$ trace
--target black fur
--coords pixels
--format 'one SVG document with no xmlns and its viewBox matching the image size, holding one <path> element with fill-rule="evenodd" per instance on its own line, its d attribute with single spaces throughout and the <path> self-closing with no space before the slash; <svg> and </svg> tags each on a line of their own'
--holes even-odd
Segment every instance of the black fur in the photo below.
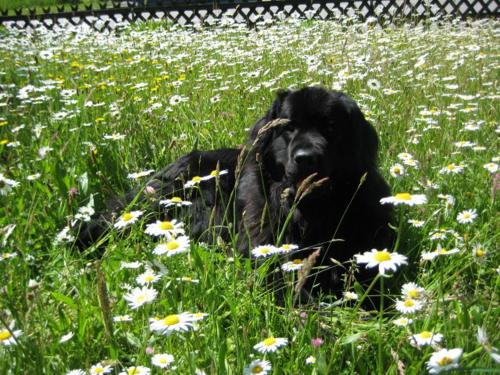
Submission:
<svg viewBox="0 0 500 375">
<path fill-rule="evenodd" d="M 191 237 L 203 238 L 211 224 L 226 226 L 231 222 L 238 233 L 237 246 L 241 252 L 248 255 L 250 250 L 257 245 L 275 244 L 281 233 L 281 243 L 293 243 L 303 248 L 322 247 L 317 264 L 329 267 L 312 279 L 324 290 L 337 292 L 342 289 L 340 267 L 333 267 L 330 257 L 342 262 L 352 259 L 354 254 L 374 248 L 384 248 L 391 244 L 392 233 L 388 226 L 392 213 L 390 205 L 380 205 L 380 198 L 390 195 L 389 187 L 377 169 L 378 138 L 374 129 L 364 116 L 355 102 L 345 94 L 311 86 L 300 90 L 280 92 L 268 112 L 252 128 L 249 141 L 242 151 L 238 149 L 221 149 L 213 151 L 194 151 L 172 163 L 153 177 L 149 184 L 162 198 L 182 190 L 183 182 L 196 175 L 205 176 L 217 167 L 221 170 L 226 169 L 230 172 L 219 178 L 217 189 L 215 179 L 201 184 L 202 197 L 197 195 L 191 197 Z M 85 247 L 97 239 L 107 227 L 105 214 L 82 230 L 79 241 Z M 297 194 L 302 183 L 311 174 L 311 182 L 319 185 L 299 200 Z M 287 119 L 288 123 L 265 129 L 265 125 L 276 119 Z M 138 192 L 132 192 L 125 201 L 130 201 Z M 300 251 L 296 256 L 303 258 L 308 254 Z M 289 216 L 287 228 L 282 229 Z"/>
</svg>

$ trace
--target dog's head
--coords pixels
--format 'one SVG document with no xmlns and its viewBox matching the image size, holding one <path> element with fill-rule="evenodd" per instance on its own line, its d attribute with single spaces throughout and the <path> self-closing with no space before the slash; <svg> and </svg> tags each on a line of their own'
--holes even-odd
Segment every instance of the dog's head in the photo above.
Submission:
<svg viewBox="0 0 500 375">
<path fill-rule="evenodd" d="M 251 132 L 251 139 L 261 156 L 266 170 L 274 181 L 288 181 L 296 186 L 309 175 L 316 173 L 316 178 L 328 177 L 332 180 L 359 180 L 360 176 L 375 166 L 378 143 L 376 132 L 365 118 L 355 101 L 343 93 L 330 91 L 317 87 L 309 87 L 294 91 L 280 92 L 266 115 L 256 123 Z M 276 119 L 288 120 L 283 124 L 266 130 L 265 125 Z"/>
</svg>

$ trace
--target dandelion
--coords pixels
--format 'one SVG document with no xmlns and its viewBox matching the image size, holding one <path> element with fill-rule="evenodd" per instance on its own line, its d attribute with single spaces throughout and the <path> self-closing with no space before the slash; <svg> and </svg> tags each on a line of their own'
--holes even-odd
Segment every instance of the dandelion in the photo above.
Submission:
<svg viewBox="0 0 500 375">
<path fill-rule="evenodd" d="M 267 257 L 276 254 L 278 251 L 276 247 L 271 245 L 261 245 L 251 250 L 251 254 L 255 257 L 257 258 L 262 257 Z"/>
<path fill-rule="evenodd" d="M 155 354 L 151 359 L 151 363 L 155 366 L 164 369 L 168 368 L 174 361 L 174 356 L 170 354 Z"/>
<path fill-rule="evenodd" d="M 136 211 L 127 212 L 121 215 L 119 220 L 114 224 L 114 227 L 119 229 L 124 228 L 131 225 L 136 222 L 143 213 L 144 212 L 140 211 L 136 210 Z"/>
<path fill-rule="evenodd" d="M 402 292 L 403 297 L 419 300 L 417 299 L 421 299 L 425 297 L 425 292 L 424 288 L 418 286 L 416 283 L 411 282 L 409 283 L 405 283 L 402 287 Z"/>
<path fill-rule="evenodd" d="M 432 345 L 438 343 L 440 343 L 443 339 L 443 335 L 439 333 L 433 333 L 429 331 L 424 331 L 420 333 L 410 336 L 410 342 L 414 345 L 420 347 L 428 345 Z"/>
<path fill-rule="evenodd" d="M 164 205 L 167 208 L 173 206 L 180 207 L 184 206 L 188 206 L 192 205 L 192 202 L 183 200 L 182 198 L 175 196 L 169 199 L 161 200 L 159 201 L 160 205 Z"/>
<path fill-rule="evenodd" d="M 128 367 L 125 371 L 119 373 L 119 375 L 149 375 L 151 371 L 148 367 L 142 366 L 130 366 L 132 367 Z"/>
<path fill-rule="evenodd" d="M 430 374 L 437 374 L 442 371 L 446 371 L 458 368 L 459 366 L 458 362 L 463 352 L 463 349 L 459 348 L 453 349 L 442 349 L 432 354 L 431 357 L 427 363 L 427 368 Z"/>
<path fill-rule="evenodd" d="M 448 250 L 445 248 L 441 247 L 439 243 L 435 251 L 431 252 L 425 252 L 421 254 L 422 261 L 423 260 L 432 260 L 439 256 L 446 256 L 460 252 L 459 251 L 459 249 L 455 248 Z"/>
<path fill-rule="evenodd" d="M 395 165 L 391 166 L 389 171 L 390 171 L 391 176 L 392 176 L 396 178 L 404 176 L 406 172 L 405 173 L 405 169 L 401 164 L 397 163 Z"/>
<path fill-rule="evenodd" d="M 259 374 L 264 375 L 268 374 L 271 370 L 272 369 L 270 361 L 257 359 L 253 361 L 246 367 L 245 368 L 243 374 L 246 375 L 252 375 Z"/>
<path fill-rule="evenodd" d="M 157 282 L 160 278 L 160 276 L 156 274 L 153 270 L 149 269 L 146 270 L 146 271 L 138 276 L 137 275 L 136 282 L 140 285 L 149 285 Z"/>
<path fill-rule="evenodd" d="M 112 367 L 109 365 L 104 365 L 99 362 L 91 367 L 89 371 L 89 374 L 92 375 L 98 375 L 110 373 L 112 371 Z"/>
<path fill-rule="evenodd" d="M 190 239 L 186 236 L 179 236 L 179 237 L 171 239 L 156 246 L 153 252 L 156 255 L 161 255 L 165 254 L 170 257 L 171 256 L 187 252 L 190 250 Z"/>
<path fill-rule="evenodd" d="M 0 344 L 5 346 L 9 346 L 17 344 L 17 338 L 23 334 L 24 333 L 20 330 L 14 330 L 14 323 L 9 324 L 9 329 L 0 329 Z"/>
<path fill-rule="evenodd" d="M 153 236 L 159 236 L 174 237 L 180 234 L 184 234 L 183 223 L 178 221 L 174 219 L 170 221 L 160 221 L 158 220 L 154 223 L 148 224 L 146 228 L 145 233 Z"/>
<path fill-rule="evenodd" d="M 411 314 L 419 311 L 423 308 L 423 304 L 421 301 L 409 298 L 407 298 L 403 300 L 398 300 L 395 307 L 396 309 L 397 310 L 403 314 Z"/>
<path fill-rule="evenodd" d="M 398 266 L 405 264 L 407 264 L 407 258 L 404 256 L 397 253 L 391 253 L 386 249 L 381 250 L 373 249 L 371 251 L 360 254 L 355 255 L 357 263 L 360 264 L 366 264 L 366 268 L 372 268 L 378 266 L 380 275 L 385 276 L 386 270 L 391 270 L 396 271 Z"/>
<path fill-rule="evenodd" d="M 281 267 L 282 270 L 286 272 L 291 272 L 300 270 L 304 265 L 304 263 L 302 259 L 293 259 L 295 260 L 284 263 Z"/>
<path fill-rule="evenodd" d="M 422 194 L 417 194 L 413 195 L 409 193 L 398 193 L 396 195 L 380 199 L 380 203 L 383 204 L 390 203 L 396 205 L 402 204 L 410 206 L 425 204 L 427 200 L 426 196 Z"/>
<path fill-rule="evenodd" d="M 465 210 L 461 212 L 457 215 L 457 221 L 461 224 L 467 224 L 471 223 L 477 218 L 477 214 L 476 210 L 472 209 L 468 209 L 470 210 Z"/>
<path fill-rule="evenodd" d="M 124 298 L 132 309 L 136 309 L 145 304 L 151 302 L 155 299 L 157 295 L 157 291 L 152 288 L 144 287 L 142 288 L 135 288 L 129 293 L 124 296 Z"/>
<path fill-rule="evenodd" d="M 192 314 L 188 313 L 183 313 L 179 314 L 172 314 L 160 319 L 150 319 L 150 329 L 163 335 L 170 335 L 175 332 L 186 332 L 193 328 Z"/>
<path fill-rule="evenodd" d="M 393 323 L 394 324 L 397 326 L 401 327 L 405 327 L 412 323 L 413 321 L 413 320 L 406 317 L 401 317 L 399 318 L 394 320 Z"/>
<path fill-rule="evenodd" d="M 281 347 L 285 346 L 288 342 L 289 341 L 285 338 L 280 338 L 270 337 L 266 339 L 257 344 L 252 347 L 256 350 L 261 353 L 275 352 L 277 350 Z"/>
</svg>

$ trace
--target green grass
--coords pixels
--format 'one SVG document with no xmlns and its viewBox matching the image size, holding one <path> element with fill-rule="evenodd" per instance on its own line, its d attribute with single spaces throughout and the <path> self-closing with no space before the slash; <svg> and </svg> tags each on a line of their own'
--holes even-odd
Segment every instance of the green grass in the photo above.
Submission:
<svg viewBox="0 0 500 375">
<path fill-rule="evenodd" d="M 116 374 L 133 365 L 149 366 L 155 374 L 163 372 L 151 365 L 151 352 L 173 354 L 178 374 L 194 374 L 197 367 L 209 374 L 240 374 L 252 360 L 264 357 L 272 363 L 272 374 L 372 374 L 425 373 L 426 363 L 437 347 L 464 349 L 458 366 L 466 373 L 488 373 L 499 369 L 490 355 L 498 344 L 498 201 L 495 197 L 498 181 L 483 165 L 498 162 L 498 22 L 492 20 L 466 24 L 458 21 L 381 29 L 350 22 L 287 22 L 261 29 L 219 28 L 194 31 L 149 22 L 117 34 L 19 35 L 2 30 L 0 49 L 0 173 L 19 184 L 0 198 L 0 341 L 4 345 L 9 335 L 5 326 L 23 332 L 10 346 L 0 345 L 0 374 L 64 373 L 79 368 L 87 371 L 99 361 L 111 365 Z M 422 311 L 410 315 L 414 323 L 400 328 L 392 322 L 401 315 L 394 307 L 401 291 L 387 292 L 383 312 L 365 312 L 351 301 L 329 306 L 278 307 L 265 283 L 268 265 L 255 268 L 253 262 L 235 253 L 230 243 L 192 243 L 190 253 L 165 258 L 151 254 L 157 241 L 143 233 L 150 212 L 146 212 L 127 235 L 112 230 L 101 261 L 78 252 L 71 242 L 55 243 L 55 237 L 92 198 L 98 211 L 106 200 L 146 181 L 131 181 L 126 174 L 149 169 L 157 170 L 194 148 L 206 149 L 243 144 L 249 127 L 266 111 L 278 89 L 316 84 L 342 89 L 359 102 L 381 139 L 380 167 L 395 192 L 425 193 L 428 204 L 411 207 L 396 207 L 401 219 L 399 252 L 409 256 L 409 264 L 397 270 L 393 283 L 416 282 L 427 294 Z M 192 332 L 162 336 L 149 330 L 149 319 L 188 311 L 208 313 Z M 136 278 L 149 266 L 162 278 L 152 286 L 159 294 L 153 302 L 132 310 L 124 300 L 128 286 L 137 287 Z M 426 330 L 443 334 L 444 340 L 435 347 L 412 347 L 409 336 Z M 260 355 L 252 347 L 269 336 L 284 337 L 290 342 L 275 353 Z M 406 174 L 398 179 L 389 173 L 403 151 L 412 154 L 419 167 L 404 165 Z M 428 261 L 421 260 L 421 254 L 435 250 L 439 246 L 460 251 Z M 459 224 L 456 215 L 467 209 L 476 209 L 477 217 L 471 224 Z M 465 165 L 460 174 L 443 174 L 439 171 L 452 163 Z M 490 342 L 477 342 L 478 327 L 484 327 Z M 108 323 L 111 317 L 128 314 L 133 321 Z M 139 261 L 141 269 L 122 269 L 121 263 Z M 487 254 L 481 258 L 472 254 L 479 243 Z M 169 102 L 174 94 L 187 98 L 175 106 Z M 447 206 L 440 193 L 454 196 L 454 204 Z M 422 228 L 411 227 L 409 219 L 423 220 Z M 437 229 L 444 231 L 444 240 L 431 239 Z M 106 139 L 104 135 L 123 134 L 123 140 Z M 325 341 L 318 348 L 310 344 L 315 337 Z M 73 332 L 70 340 L 60 344 L 61 336 Z M 198 279 L 198 283 L 177 280 L 183 277 Z M 317 364 L 304 362 L 312 354 Z M 361 295 L 366 291 L 345 286 Z"/>
<path fill-rule="evenodd" d="M 64 6 L 64 11 L 70 11 L 72 5 L 78 4 L 79 8 L 83 10 L 85 6 L 92 5 L 94 9 L 99 9 L 99 4 L 103 3 L 106 1 L 92 0 L 80 0 L 76 1 L 70 0 L 0 0 L 0 10 L 10 10 L 9 14 L 15 14 L 15 10 L 23 9 L 23 14 L 28 14 L 29 9 L 34 9 L 38 13 L 44 13 L 46 9 L 50 9 L 50 12 L 58 12 L 57 7 Z"/>
</svg>

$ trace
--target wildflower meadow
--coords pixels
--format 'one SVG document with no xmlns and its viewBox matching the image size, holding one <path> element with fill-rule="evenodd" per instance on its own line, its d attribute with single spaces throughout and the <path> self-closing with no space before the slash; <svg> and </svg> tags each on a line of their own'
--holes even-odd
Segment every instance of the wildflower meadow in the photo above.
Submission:
<svg viewBox="0 0 500 375">
<path fill-rule="evenodd" d="M 258 25 L 251 29 L 230 23 L 210 28 L 172 26 L 164 22 L 139 23 L 107 34 L 86 30 L 34 31 L 0 30 L 0 374 L 418 374 L 449 372 L 486 374 L 500 371 L 499 315 L 498 196 L 500 176 L 498 169 L 500 25 L 497 20 L 428 20 L 383 26 L 341 17 L 334 21 L 285 20 Z M 163 197 L 162 205 L 172 211 L 172 221 L 160 221 L 142 204 L 133 204 L 116 219 L 104 242 L 81 252 L 75 245 L 76 228 L 105 207 L 105 202 L 147 182 L 148 176 L 194 148 L 234 147 L 246 141 L 248 129 L 265 113 L 279 89 L 299 87 L 317 85 L 345 92 L 356 100 L 380 136 L 379 165 L 393 192 L 379 204 L 393 204 L 397 215 L 393 224 L 397 239 L 392 249 L 376 249 L 356 255 L 349 264 L 355 281 L 355 268 L 371 267 L 379 272 L 370 287 L 347 281 L 340 297 L 323 295 L 310 305 L 292 304 L 292 293 L 285 292 L 285 303 L 275 303 L 275 294 L 266 281 L 270 272 L 282 272 L 287 284 L 296 281 L 302 266 L 301 261 L 280 262 L 278 254 L 295 249 L 295 244 L 270 244 L 254 249 L 248 258 L 236 252 L 232 242 L 201 243 L 189 237 L 190 204 L 184 197 Z M 364 303 L 375 289 L 381 291 L 381 305 L 372 311 Z M 190 181 L 192 188 L 210 178 L 224 178 L 224 171 Z"/>
</svg>

